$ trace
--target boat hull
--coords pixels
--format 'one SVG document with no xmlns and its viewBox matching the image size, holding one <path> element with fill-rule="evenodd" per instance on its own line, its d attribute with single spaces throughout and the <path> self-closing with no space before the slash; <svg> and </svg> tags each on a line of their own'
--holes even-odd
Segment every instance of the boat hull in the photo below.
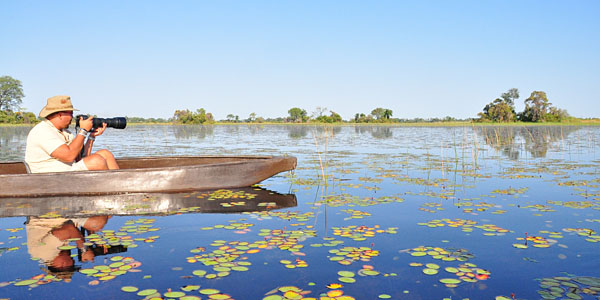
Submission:
<svg viewBox="0 0 600 300">
<path fill-rule="evenodd" d="M 247 187 L 260 182 L 281 172 L 292 170 L 296 167 L 296 157 L 245 156 L 178 156 L 174 157 L 148 157 L 119 159 L 120 170 L 45 173 L 28 174 L 23 172 L 24 163 L 0 163 L 0 197 L 28 197 L 74 195 L 94 195 L 128 193 L 171 192 L 178 192 L 210 189 Z"/>
</svg>

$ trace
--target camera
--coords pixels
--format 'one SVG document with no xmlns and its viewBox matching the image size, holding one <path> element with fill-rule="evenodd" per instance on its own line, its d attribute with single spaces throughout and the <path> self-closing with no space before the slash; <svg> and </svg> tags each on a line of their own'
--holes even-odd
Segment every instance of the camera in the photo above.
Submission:
<svg viewBox="0 0 600 300">
<path fill-rule="evenodd" d="M 125 117 L 103 118 L 94 117 L 93 120 L 93 124 L 92 129 L 95 129 L 101 127 L 103 123 L 106 123 L 108 128 L 109 127 L 117 129 L 123 129 L 127 126 L 126 125 L 127 122 Z M 80 117 L 83 117 L 84 120 L 89 118 L 89 116 L 87 115 L 78 115 L 75 117 L 76 127 L 80 127 L 79 124 Z"/>
</svg>

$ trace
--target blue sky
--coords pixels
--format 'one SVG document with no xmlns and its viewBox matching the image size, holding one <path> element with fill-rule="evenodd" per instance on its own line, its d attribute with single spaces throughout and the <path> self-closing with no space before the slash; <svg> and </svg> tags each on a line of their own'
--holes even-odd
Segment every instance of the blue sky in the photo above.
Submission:
<svg viewBox="0 0 600 300">
<path fill-rule="evenodd" d="M 222 120 L 230 113 L 245 118 L 252 112 L 264 117 L 286 116 L 291 107 L 300 107 L 311 113 L 319 106 L 338 112 L 346 120 L 359 112 L 368 113 L 377 106 L 392 109 L 394 117 L 404 118 L 453 116 L 459 118 L 475 117 L 485 105 L 510 88 L 518 88 L 522 94 L 516 105 L 519 112 L 525 100 L 534 89 L 547 92 L 550 102 L 577 117 L 600 117 L 600 1 L 230 1 L 6 1 L 2 3 L 0 74 L 22 80 L 25 96 L 22 107 L 37 114 L 51 95 L 68 94 L 81 112 L 104 116 L 171 117 L 175 110 L 204 108 Z"/>
</svg>

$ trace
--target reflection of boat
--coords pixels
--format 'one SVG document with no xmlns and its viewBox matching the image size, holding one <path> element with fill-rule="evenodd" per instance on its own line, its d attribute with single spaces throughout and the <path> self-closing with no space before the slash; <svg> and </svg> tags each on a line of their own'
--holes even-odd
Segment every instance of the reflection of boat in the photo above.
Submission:
<svg viewBox="0 0 600 300">
<path fill-rule="evenodd" d="M 234 213 L 278 209 L 297 206 L 297 200 L 295 194 L 282 194 L 259 188 L 246 187 L 234 189 L 208 190 L 180 193 L 139 193 L 108 195 L 82 196 L 63 196 L 36 198 L 3 198 L 0 208 L 0 217 L 35 216 L 47 216 L 80 217 L 96 215 L 168 215 L 178 213 Z"/>
<path fill-rule="evenodd" d="M 281 172 L 294 169 L 296 165 L 296 157 L 246 156 L 177 156 L 173 157 L 147 157 L 118 159 L 120 170 L 51 173 L 28 174 L 24 162 L 12 162 L 0 163 L 0 197 L 28 197 L 62 195 L 92 195 L 126 193 L 165 192 L 173 192 L 208 189 L 245 187 L 250 186 Z"/>
</svg>

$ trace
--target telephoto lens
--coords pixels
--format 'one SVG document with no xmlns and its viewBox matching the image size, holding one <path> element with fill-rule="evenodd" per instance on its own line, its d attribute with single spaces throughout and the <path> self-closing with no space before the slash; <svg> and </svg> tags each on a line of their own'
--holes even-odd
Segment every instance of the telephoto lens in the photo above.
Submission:
<svg viewBox="0 0 600 300">
<path fill-rule="evenodd" d="M 109 127 L 117 129 L 123 129 L 127 126 L 126 125 L 127 122 L 125 117 L 103 118 L 95 117 L 93 120 L 93 129 L 101 127 L 103 123 L 106 123 L 108 128 Z M 83 117 L 84 120 L 89 118 L 89 116 L 87 115 L 78 115 L 75 117 L 76 127 L 80 127 L 79 122 L 80 117 Z"/>
<path fill-rule="evenodd" d="M 113 118 L 94 118 L 93 121 L 93 127 L 96 128 L 102 127 L 102 123 L 106 123 L 108 128 L 109 127 L 117 129 L 124 129 L 126 126 L 126 118 L 124 117 L 115 117 Z"/>
</svg>

